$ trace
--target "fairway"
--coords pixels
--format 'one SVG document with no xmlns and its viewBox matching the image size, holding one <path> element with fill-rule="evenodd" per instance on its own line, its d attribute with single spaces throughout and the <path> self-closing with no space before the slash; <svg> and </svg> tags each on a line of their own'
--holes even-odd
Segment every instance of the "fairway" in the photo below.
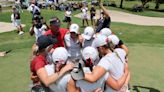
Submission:
<svg viewBox="0 0 164 92">
<path fill-rule="evenodd" d="M 164 76 L 164 69 L 163 65 L 164 65 L 163 59 L 164 55 L 164 27 L 154 26 L 141 26 L 123 23 L 118 23 L 112 22 L 111 24 L 111 28 L 114 33 L 120 37 L 129 48 L 129 65 L 132 77 L 131 78 L 130 84 L 131 88 L 131 92 L 164 92 Z M 30 36 L 28 32 L 30 27 L 31 27 L 31 14 L 26 11 L 25 10 L 21 16 L 22 18 L 22 23 L 26 25 L 24 29 L 25 33 L 23 36 L 19 36 L 15 31 L 3 33 L 0 34 L 0 51 L 7 50 L 12 50 L 8 55 L 4 57 L 0 57 L 0 92 L 28 92 L 29 86 L 31 82 L 30 77 L 30 65 L 29 65 L 31 58 L 31 47 L 35 40 L 35 38 Z M 62 20 L 64 17 L 64 13 L 60 11 L 44 10 L 42 10 L 42 14 L 47 20 L 47 24 L 49 19 L 53 16 L 57 16 Z M 7 12 L 5 13 L 0 13 L 0 16 L 4 16 L 5 17 L 0 17 L 0 21 L 3 22 L 10 22 L 10 14 L 12 13 Z M 82 25 L 81 20 L 78 18 L 73 17 L 73 23 L 78 23 L 81 27 Z M 77 12 L 73 12 L 73 14 L 77 14 L 81 11 L 75 11 Z M 61 25 L 66 28 L 66 22 Z M 83 32 L 83 28 L 81 28 L 80 31 Z"/>
</svg>

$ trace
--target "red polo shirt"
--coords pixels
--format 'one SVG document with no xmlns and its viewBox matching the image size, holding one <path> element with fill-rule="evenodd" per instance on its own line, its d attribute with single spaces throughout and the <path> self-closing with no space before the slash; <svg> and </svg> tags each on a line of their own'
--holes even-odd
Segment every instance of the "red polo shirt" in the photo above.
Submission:
<svg viewBox="0 0 164 92">
<path fill-rule="evenodd" d="M 64 47 L 64 38 L 65 34 L 69 31 L 68 29 L 60 28 L 59 30 L 59 34 L 57 36 L 58 43 L 54 44 L 53 48 L 56 49 L 54 48 L 60 47 Z M 49 31 L 46 31 L 44 35 L 54 35 L 53 31 L 51 30 L 47 30 Z"/>
</svg>

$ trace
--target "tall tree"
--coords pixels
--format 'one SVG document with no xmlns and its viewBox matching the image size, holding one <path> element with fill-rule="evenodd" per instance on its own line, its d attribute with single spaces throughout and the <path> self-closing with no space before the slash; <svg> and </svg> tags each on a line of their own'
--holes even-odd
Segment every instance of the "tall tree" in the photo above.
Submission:
<svg viewBox="0 0 164 92">
<path fill-rule="evenodd" d="M 123 8 L 123 0 L 121 0 L 120 4 L 120 8 Z"/>
</svg>

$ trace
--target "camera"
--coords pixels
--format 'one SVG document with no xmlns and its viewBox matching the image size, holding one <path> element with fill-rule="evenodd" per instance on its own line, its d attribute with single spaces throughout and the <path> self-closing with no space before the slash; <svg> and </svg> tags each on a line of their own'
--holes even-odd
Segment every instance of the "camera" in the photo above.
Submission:
<svg viewBox="0 0 164 92">
<path fill-rule="evenodd" d="M 42 24 L 43 17 L 39 15 L 35 15 L 33 18 L 33 22 L 35 27 L 39 29 L 40 28 L 42 27 L 43 23 Z"/>
</svg>

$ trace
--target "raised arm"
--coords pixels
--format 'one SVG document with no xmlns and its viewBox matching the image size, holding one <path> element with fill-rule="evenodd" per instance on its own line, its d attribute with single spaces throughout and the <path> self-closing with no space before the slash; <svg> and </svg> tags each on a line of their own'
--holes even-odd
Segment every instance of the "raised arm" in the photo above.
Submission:
<svg viewBox="0 0 164 92">
<path fill-rule="evenodd" d="M 103 0 L 99 0 L 99 4 L 101 9 L 102 9 L 104 14 L 108 17 L 110 17 L 108 10 L 103 6 L 102 1 Z"/>
</svg>

